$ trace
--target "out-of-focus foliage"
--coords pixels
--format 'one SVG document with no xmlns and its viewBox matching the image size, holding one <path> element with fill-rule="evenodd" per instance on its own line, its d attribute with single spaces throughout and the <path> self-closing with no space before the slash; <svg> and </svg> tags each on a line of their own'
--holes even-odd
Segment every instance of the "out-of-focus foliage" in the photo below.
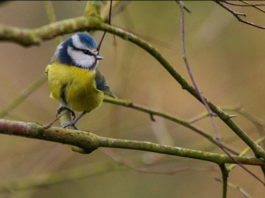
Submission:
<svg viewBox="0 0 265 198">
<path fill-rule="evenodd" d="M 195 77 L 202 91 L 210 100 L 219 105 L 236 105 L 240 103 L 250 112 L 261 120 L 265 120 L 264 108 L 265 68 L 264 31 L 240 23 L 229 13 L 213 2 L 206 1 L 198 2 L 184 2 L 194 12 L 186 15 L 186 32 L 187 54 Z M 169 113 L 185 119 L 191 118 L 206 110 L 201 104 L 181 88 L 163 68 L 147 53 L 130 43 L 116 37 L 117 45 L 115 50 L 113 36 L 107 34 L 101 49 L 101 53 L 105 58 L 100 64 L 99 68 L 104 74 L 114 93 L 121 99 L 125 99 Z M 185 171 L 173 175 L 141 174 L 129 169 L 125 171 L 113 171 L 73 182 L 53 186 L 43 189 L 28 190 L 16 193 L 21 197 L 93 197 L 169 197 L 215 197 L 221 194 L 221 183 L 215 182 L 213 177 L 220 176 L 219 171 Z M 183 147 L 202 150 L 221 151 L 200 136 L 185 128 L 169 121 L 156 117 L 156 122 L 152 122 L 147 114 L 105 103 L 97 110 L 87 115 L 78 123 L 81 130 L 89 130 L 103 136 L 158 142 L 162 141 L 157 134 L 170 137 L 162 143 Z M 96 151 L 89 155 L 82 155 L 72 152 L 68 146 L 16 137 L 1 135 L 0 170 L 1 182 L 23 177 L 65 170 L 103 160 L 112 161 L 100 151 Z M 145 39 L 157 48 L 187 80 L 188 76 L 182 58 L 180 40 L 179 8 L 174 1 L 157 2 L 145 1 L 147 2 L 136 1 L 130 3 L 124 11 L 112 19 L 112 24 L 134 33 Z M 26 87 L 42 75 L 55 50 L 55 43 L 53 39 L 37 47 L 24 48 L 15 44 L 5 43 L 0 43 L 0 111 Z M 49 90 L 46 83 L 5 118 L 46 124 L 54 119 L 58 104 L 49 98 Z M 0 5 L 0 23 L 21 27 L 34 28 L 49 23 L 44 7 L 43 2 L 11 2 Z M 237 168 L 230 174 L 229 181 L 239 184 L 253 197 L 263 197 L 265 192 L 263 186 L 241 169 Z M 53 2 L 57 20 L 65 19 L 82 15 L 85 7 L 85 2 L 62 2 Z M 223 140 L 239 150 L 243 150 L 246 146 L 221 122 L 217 122 L 219 132 Z M 204 162 L 172 157 L 165 157 L 175 163 L 159 167 L 166 168 L 177 166 L 185 166 L 195 168 L 206 168 L 214 165 Z M 133 163 L 150 163 L 159 156 L 147 155 L 142 152 L 119 150 L 114 151 L 125 157 L 138 155 L 142 161 Z M 240 116 L 234 119 L 253 139 L 258 139 L 259 135 L 253 125 Z M 246 12 L 250 20 L 265 25 L 265 15 L 250 8 L 239 8 L 238 11 Z M 206 119 L 196 124 L 213 134 L 210 120 Z M 243 196 L 238 192 L 229 188 L 228 197 L 238 197 Z M 104 32 L 95 32 L 94 36 L 98 42 Z M 255 168 L 249 168 L 258 175 L 261 175 L 260 169 Z"/>
</svg>

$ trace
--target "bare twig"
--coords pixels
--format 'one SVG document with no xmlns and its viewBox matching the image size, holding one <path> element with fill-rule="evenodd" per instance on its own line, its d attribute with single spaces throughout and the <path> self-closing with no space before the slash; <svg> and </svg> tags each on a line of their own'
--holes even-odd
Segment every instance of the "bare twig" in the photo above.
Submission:
<svg viewBox="0 0 265 198">
<path fill-rule="evenodd" d="M 239 105 L 233 106 L 225 106 L 221 107 L 223 111 L 227 111 L 234 112 L 238 113 L 247 119 L 252 123 L 253 123 L 262 137 L 264 135 L 265 127 L 264 122 L 260 120 L 250 113 L 244 109 L 243 108 L 243 107 L 240 103 Z M 189 122 L 193 124 L 194 123 L 205 118 L 209 116 L 208 112 L 204 112 L 200 114 L 199 115 L 194 117 L 189 120 Z M 236 117 L 236 115 L 230 115 L 230 117 Z M 263 146 L 264 148 L 264 143 Z"/>
<path fill-rule="evenodd" d="M 230 182 L 227 182 L 227 184 L 228 186 L 237 190 L 241 193 L 247 198 L 251 198 L 251 196 L 241 187 Z M 219 182 L 223 182 L 222 179 L 216 178 L 214 179 Z"/>
<path fill-rule="evenodd" d="M 166 169 L 156 168 L 152 166 L 137 166 L 131 163 L 126 159 L 125 159 L 114 152 L 110 149 L 105 148 L 100 150 L 102 151 L 102 152 L 112 159 L 118 163 L 126 166 L 136 171 L 140 172 L 149 173 L 164 174 L 168 174 L 172 175 L 177 173 L 180 172 L 189 170 L 200 171 L 211 171 L 215 170 L 213 167 L 201 169 L 202 168 L 196 168 L 184 166 L 176 166 L 173 168 L 169 168 L 167 167 Z"/>
<path fill-rule="evenodd" d="M 103 35 L 98 45 L 97 52 L 98 50 L 98 54 L 99 53 L 101 46 L 102 43 L 105 37 L 106 33 L 106 31 L 104 31 Z M 111 20 L 112 6 L 112 0 L 110 2 L 109 15 L 108 20 L 108 24 L 111 25 Z"/>
<path fill-rule="evenodd" d="M 195 126 L 191 125 L 188 121 L 178 118 L 175 116 L 158 111 L 153 109 L 136 104 L 130 101 L 123 100 L 119 99 L 114 99 L 107 97 L 105 99 L 104 97 L 104 102 L 110 103 L 134 109 L 139 111 L 144 112 L 150 115 L 155 116 L 161 117 L 168 120 L 172 121 L 190 129 L 207 139 L 214 144 L 218 146 L 218 144 L 215 139 L 214 137 L 213 137 L 205 131 Z M 226 145 L 223 146 L 230 152 L 237 155 L 239 154 L 238 152 Z"/>
<path fill-rule="evenodd" d="M 263 26 L 258 25 L 249 21 L 247 21 L 241 18 L 240 16 L 242 16 L 246 17 L 246 14 L 242 13 L 236 12 L 230 8 L 219 2 L 221 1 L 217 0 L 214 0 L 216 3 L 222 7 L 235 16 L 238 20 L 239 21 L 241 22 L 257 28 L 264 29 L 265 29 L 265 27 Z"/>
<path fill-rule="evenodd" d="M 189 120 L 189 124 L 190 122 L 191 124 L 199 121 L 205 118 L 209 117 L 209 113 L 207 111 L 205 112 L 204 112 L 194 117 Z M 216 116 L 215 114 L 214 116 Z"/>
<path fill-rule="evenodd" d="M 42 75 L 34 82 L 28 87 L 24 90 L 23 89 L 22 93 L 18 96 L 12 101 L 11 101 L 7 107 L 0 112 L 0 118 L 4 118 L 6 116 L 14 109 L 20 104 L 32 93 L 40 87 L 47 80 L 46 76 Z"/>
<path fill-rule="evenodd" d="M 193 13 L 191 11 L 182 1 L 178 0 L 177 1 L 177 3 L 183 7 L 183 9 L 189 13 Z"/>
<path fill-rule="evenodd" d="M 223 2 L 230 5 L 234 6 L 247 7 L 261 6 L 265 6 L 265 4 L 251 4 L 253 3 L 245 4 L 239 4 L 231 2 L 226 0 L 222 0 L 222 2 Z"/>
<path fill-rule="evenodd" d="M 188 61 L 186 52 L 185 41 L 185 35 L 184 30 L 185 32 L 184 23 L 184 16 L 183 5 L 178 1 L 176 1 L 178 4 L 180 8 L 181 18 L 181 41 L 183 58 L 189 75 L 196 90 L 200 97 L 200 98 L 205 106 L 211 118 L 211 121 L 214 129 L 215 135 L 217 140 L 220 141 L 220 137 L 219 137 L 215 122 L 213 118 L 213 113 L 205 99 L 205 98 L 199 88 L 192 73 L 191 68 Z"/>
<path fill-rule="evenodd" d="M 191 70 L 187 57 L 186 52 L 185 41 L 185 37 L 184 30 L 185 32 L 184 23 L 184 11 L 183 6 L 180 2 L 176 0 L 180 8 L 181 20 L 181 40 L 183 57 L 188 73 L 197 92 L 198 93 L 210 116 L 211 121 L 215 134 L 215 138 L 217 143 L 222 150 L 235 162 L 242 168 L 251 175 L 259 181 L 264 185 L 265 185 L 265 182 L 264 182 L 258 177 L 253 173 L 245 167 L 230 154 L 224 147 L 221 141 L 216 125 L 214 119 L 214 115 L 208 104 L 205 99 L 196 82 L 191 71 Z"/>
<path fill-rule="evenodd" d="M 235 112 L 238 113 L 247 119 L 255 125 L 258 129 L 263 128 L 265 127 L 264 122 L 260 120 L 250 113 L 244 109 L 243 110 L 243 106 L 239 104 L 240 105 L 232 106 L 222 106 L 221 109 L 225 111 Z M 207 112 L 202 112 L 202 113 L 194 117 L 189 120 L 190 123 L 194 123 L 203 119 L 209 116 L 209 113 Z M 237 115 L 230 115 L 230 117 L 237 117 Z"/>
<path fill-rule="evenodd" d="M 46 12 L 48 16 L 50 23 L 52 23 L 56 22 L 56 19 L 54 11 L 52 4 L 52 2 L 50 1 L 44 1 L 45 6 L 46 10 Z M 62 41 L 62 40 L 61 36 L 57 36 L 56 39 L 56 41 L 55 41 L 58 46 Z"/>
<path fill-rule="evenodd" d="M 111 18 L 112 18 L 118 14 L 124 11 L 125 9 L 132 1 L 113 1 L 112 3 L 112 7 L 113 13 L 112 11 Z M 102 21 L 108 22 L 108 18 L 106 18 L 110 15 L 109 14 L 110 1 L 108 1 L 108 3 L 102 8 L 101 13 L 101 18 L 104 20 Z"/>
<path fill-rule="evenodd" d="M 254 116 L 250 113 L 244 109 L 242 105 L 238 105 L 234 107 L 232 106 L 233 107 L 227 106 L 221 108 L 225 111 L 231 111 L 236 112 L 240 114 L 250 121 L 251 122 L 259 129 L 260 127 L 263 128 L 265 127 L 263 122 L 259 120 Z"/>
<path fill-rule="evenodd" d="M 252 6 L 252 7 L 264 13 L 265 13 L 265 10 L 254 4 L 252 4 L 254 6 Z M 252 5 L 250 4 L 252 3 L 247 2 L 249 1 L 242 0 L 238 0 L 241 2 L 245 4 L 246 5 Z"/>
<path fill-rule="evenodd" d="M 245 156 L 250 150 L 250 148 L 248 147 L 242 151 L 239 155 L 240 156 Z M 265 136 L 261 138 L 256 141 L 257 144 L 265 140 Z M 228 168 L 229 172 L 230 171 L 235 168 L 235 165 L 230 165 Z"/>
</svg>

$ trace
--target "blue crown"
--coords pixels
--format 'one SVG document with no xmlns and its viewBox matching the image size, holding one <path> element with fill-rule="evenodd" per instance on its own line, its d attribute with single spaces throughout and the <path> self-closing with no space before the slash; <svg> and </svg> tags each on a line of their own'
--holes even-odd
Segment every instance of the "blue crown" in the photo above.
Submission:
<svg viewBox="0 0 265 198">
<path fill-rule="evenodd" d="M 87 33 L 78 33 L 76 34 L 62 42 L 59 46 L 60 47 L 56 53 L 58 57 L 60 62 L 64 64 L 71 65 L 75 65 L 75 64 L 69 55 L 67 51 L 68 47 L 69 46 L 75 48 L 76 48 L 73 43 L 73 39 L 72 37 L 77 35 L 81 43 L 88 48 L 93 49 L 97 48 L 97 43 L 94 38 Z"/>
<path fill-rule="evenodd" d="M 93 48 L 91 49 L 97 48 L 97 44 L 94 38 L 88 34 L 86 33 L 77 33 L 78 36 L 81 42 L 89 48 Z"/>
</svg>

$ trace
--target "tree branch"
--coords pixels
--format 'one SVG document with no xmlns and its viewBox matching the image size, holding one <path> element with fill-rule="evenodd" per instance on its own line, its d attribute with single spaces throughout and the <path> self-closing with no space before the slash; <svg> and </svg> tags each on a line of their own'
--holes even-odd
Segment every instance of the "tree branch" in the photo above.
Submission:
<svg viewBox="0 0 265 198">
<path fill-rule="evenodd" d="M 106 147 L 117 148 L 130 149 L 142 151 L 147 151 L 151 152 L 164 154 L 195 159 L 213 162 L 217 164 L 232 163 L 233 165 L 234 161 L 226 155 L 206 152 L 183 148 L 158 144 L 144 141 L 125 140 L 121 139 L 109 138 L 96 135 L 90 132 L 81 131 L 65 129 L 57 127 L 47 128 L 34 123 L 27 123 L 15 121 L 11 121 L 5 120 L 0 119 L 0 133 L 5 134 L 37 139 L 60 143 L 67 144 L 79 147 L 85 150 L 89 153 L 100 147 Z M 241 157 L 234 156 L 234 158 L 243 164 L 254 165 L 256 166 L 265 165 L 264 161 L 257 158 Z"/>
<path fill-rule="evenodd" d="M 56 22 L 56 19 L 54 11 L 52 4 L 52 2 L 50 1 L 44 1 L 44 5 L 45 5 L 46 12 L 48 16 L 50 23 L 52 23 Z M 55 41 L 57 42 L 54 42 L 58 45 L 62 42 L 62 38 L 59 36 L 57 37 L 56 37 Z"/>
<path fill-rule="evenodd" d="M 231 9 L 223 4 L 222 4 L 220 0 L 214 0 L 216 3 L 232 14 L 238 21 L 254 27 L 262 29 L 265 29 L 265 26 L 258 25 L 249 21 L 247 21 L 241 18 L 242 16 L 245 17 L 246 17 L 246 14 L 237 12 Z M 258 9 L 256 6 L 254 7 Z M 263 12 L 265 11 L 263 10 L 262 10 Z M 260 8 L 259 10 L 261 10 Z"/>
<path fill-rule="evenodd" d="M 179 124 L 194 131 L 195 132 L 207 139 L 214 144 L 218 146 L 218 144 L 213 136 L 201 129 L 195 126 L 191 125 L 192 124 L 188 121 L 178 118 L 177 117 L 163 112 L 157 111 L 153 109 L 136 104 L 130 101 L 123 100 L 119 99 L 115 99 L 107 97 L 104 98 L 104 102 L 105 102 L 118 105 L 136 110 L 150 114 L 152 117 L 156 116 L 161 117 L 163 118 Z M 237 155 L 239 154 L 238 152 L 223 143 L 224 144 L 223 146 L 230 152 Z"/>
<path fill-rule="evenodd" d="M 227 181 L 227 186 L 228 186 L 237 190 L 238 191 L 247 198 L 251 198 L 251 196 L 241 187 L 232 183 L 228 182 Z M 222 179 L 216 178 L 214 179 L 219 182 L 223 182 Z"/>
<path fill-rule="evenodd" d="M 229 172 L 224 164 L 220 164 L 222 165 L 219 165 L 222 175 L 223 190 L 222 197 L 225 198 L 227 197 L 227 187 Z"/>
<path fill-rule="evenodd" d="M 194 88 L 178 73 L 158 51 L 157 49 L 153 47 L 148 43 L 134 35 L 123 30 L 119 28 L 116 28 L 107 24 L 102 23 L 100 19 L 96 17 L 79 17 L 77 18 L 69 19 L 61 21 L 35 29 L 31 30 L 27 29 L 23 29 L 0 25 L 0 41 L 11 41 L 25 46 L 38 45 L 43 41 L 51 39 L 59 35 L 80 31 L 99 30 L 108 32 L 116 35 L 135 44 L 143 49 L 155 58 L 171 75 L 181 86 L 197 99 L 201 102 L 201 98 Z M 265 153 L 263 149 L 257 144 L 237 125 L 230 119 L 229 115 L 224 112 L 218 107 L 205 98 L 209 106 L 214 113 L 219 117 L 251 148 L 257 157 L 261 157 L 265 160 Z"/>
</svg>

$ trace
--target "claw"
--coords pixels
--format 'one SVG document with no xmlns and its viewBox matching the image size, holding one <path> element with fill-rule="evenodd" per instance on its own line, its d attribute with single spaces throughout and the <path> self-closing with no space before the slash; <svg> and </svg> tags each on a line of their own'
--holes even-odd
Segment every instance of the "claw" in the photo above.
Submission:
<svg viewBox="0 0 265 198">
<path fill-rule="evenodd" d="M 83 116 L 88 112 L 85 111 L 83 112 L 77 117 L 71 121 L 63 124 L 62 127 L 65 128 L 69 126 L 73 126 L 77 131 L 78 129 L 79 128 L 75 126 L 76 122 Z"/>
<path fill-rule="evenodd" d="M 68 108 L 64 106 L 59 106 L 58 110 L 57 108 L 56 118 L 63 110 L 67 110 L 70 111 L 70 112 L 73 117 L 74 120 L 76 117 L 75 112 Z"/>
<path fill-rule="evenodd" d="M 62 127 L 65 128 L 69 126 L 71 126 L 75 128 L 73 129 L 79 130 L 79 129 L 76 125 L 75 127 L 75 123 L 78 121 L 74 119 L 74 120 L 71 121 L 63 124 Z"/>
</svg>

